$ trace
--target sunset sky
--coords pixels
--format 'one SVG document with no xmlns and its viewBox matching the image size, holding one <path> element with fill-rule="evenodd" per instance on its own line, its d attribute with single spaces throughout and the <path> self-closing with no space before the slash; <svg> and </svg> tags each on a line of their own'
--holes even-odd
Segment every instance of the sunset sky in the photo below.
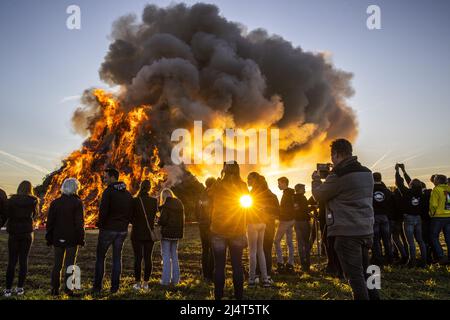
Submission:
<svg viewBox="0 0 450 320">
<path fill-rule="evenodd" d="M 359 124 L 359 134 L 355 143 L 355 151 L 364 165 L 383 173 L 388 184 L 393 182 L 393 167 L 396 162 L 405 162 L 411 176 L 426 180 L 433 173 L 450 174 L 450 23 L 450 1 L 405 1 L 326 0 L 314 1 L 284 0 L 222 0 L 204 2 L 217 4 L 226 19 L 244 24 L 248 29 L 263 28 L 272 34 L 277 34 L 308 51 L 329 53 L 336 67 L 355 74 L 352 83 L 356 93 L 348 102 L 356 112 Z M 79 97 L 85 89 L 92 87 L 109 88 L 99 79 L 98 69 L 107 51 L 112 21 L 128 12 L 140 15 L 145 5 L 149 3 L 165 6 L 175 2 L 169 1 L 78 0 L 64 1 L 5 0 L 0 2 L 0 34 L 2 40 L 0 66 L 0 187 L 12 194 L 21 180 L 28 179 L 38 185 L 44 176 L 58 167 L 64 156 L 79 147 L 84 138 L 73 133 L 70 122 L 72 113 L 79 104 Z M 366 9 L 372 3 L 381 7 L 382 30 L 369 30 L 366 26 Z M 72 3 L 81 7 L 81 30 L 67 30 L 66 25 L 66 7 Z M 310 170 L 293 171 L 286 175 L 294 182 L 309 183 Z M 183 1 L 191 5 L 197 1 Z"/>
</svg>

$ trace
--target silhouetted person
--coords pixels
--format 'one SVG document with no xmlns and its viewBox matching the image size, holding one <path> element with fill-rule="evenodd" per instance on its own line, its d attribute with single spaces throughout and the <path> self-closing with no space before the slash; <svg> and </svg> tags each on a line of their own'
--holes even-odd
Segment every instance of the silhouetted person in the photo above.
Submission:
<svg viewBox="0 0 450 320">
<path fill-rule="evenodd" d="M 98 223 L 99 232 L 93 289 L 94 294 L 100 293 L 102 287 L 106 255 L 110 247 L 113 246 L 113 259 L 111 279 L 111 293 L 116 293 L 119 289 L 122 266 L 122 250 L 125 239 L 126 239 L 133 206 L 133 197 L 127 190 L 125 183 L 118 181 L 119 177 L 119 172 L 113 168 L 105 169 L 104 182 L 108 185 L 102 195 L 99 212 Z"/>
<path fill-rule="evenodd" d="M 152 236 L 152 232 L 154 229 L 156 213 L 157 213 L 158 207 L 157 199 L 150 196 L 151 187 L 151 183 L 148 179 L 141 182 L 139 191 L 133 200 L 133 211 L 131 217 L 132 228 L 130 237 L 131 239 L 134 255 L 134 269 L 135 283 L 133 287 L 135 290 L 148 289 L 148 284 L 152 271 L 152 258 L 154 243 Z M 144 262 L 144 272 L 143 283 L 141 283 L 142 279 L 142 262 Z"/>
<path fill-rule="evenodd" d="M 73 178 L 65 179 L 61 187 L 61 196 L 51 202 L 48 214 L 46 228 L 46 239 L 49 246 L 54 246 L 54 264 L 51 276 L 52 295 L 59 295 L 62 268 L 64 267 L 64 283 L 65 293 L 72 297 L 74 288 L 67 288 L 67 280 L 74 270 L 68 270 L 69 266 L 74 266 L 76 261 L 78 246 L 84 246 L 84 215 L 83 204 L 77 194 L 79 186 L 79 182 Z"/>
<path fill-rule="evenodd" d="M 295 228 L 297 241 L 298 251 L 301 263 L 302 271 L 309 271 L 310 267 L 311 235 L 311 225 L 309 207 L 308 200 L 305 196 L 305 185 L 301 184 L 297 184 L 295 187 L 294 203 L 295 217 Z"/>
<path fill-rule="evenodd" d="M 6 216 L 7 200 L 7 196 L 4 190 L 0 189 L 0 229 L 3 227 L 6 221 Z"/>
<path fill-rule="evenodd" d="M 373 202 L 374 216 L 375 220 L 374 227 L 374 239 L 372 264 L 381 265 L 386 262 L 386 263 L 391 264 L 393 260 L 391 237 L 389 219 L 394 208 L 393 203 L 393 197 L 391 192 L 382 181 L 381 173 L 375 172 L 373 175 L 374 181 Z M 385 256 L 383 256 L 381 241 L 383 244 Z"/>
<path fill-rule="evenodd" d="M 8 263 L 6 275 L 6 288 L 4 292 L 5 297 L 11 296 L 12 292 L 12 288 L 16 265 L 19 261 L 19 274 L 17 286 L 14 292 L 18 295 L 24 295 L 24 285 L 28 269 L 28 257 L 33 240 L 34 221 L 39 214 L 39 201 L 34 195 L 32 184 L 28 181 L 23 181 L 18 185 L 17 193 L 9 198 L 7 202 L 6 221 L 7 219 L 7 231 L 9 235 L 8 242 Z"/>
<path fill-rule="evenodd" d="M 416 255 L 416 250 L 415 239 L 419 245 L 421 256 L 421 260 L 418 265 L 422 267 L 426 265 L 427 258 L 426 253 L 426 248 L 422 234 L 422 217 L 424 209 L 422 203 L 423 199 L 422 186 L 421 182 L 417 179 L 411 180 L 403 165 L 396 165 L 395 168 L 396 172 L 395 177 L 396 181 L 396 185 L 402 195 L 403 202 L 405 207 L 405 212 L 403 216 L 403 227 L 409 248 L 409 259 L 408 266 L 413 267 L 417 266 Z M 410 187 L 405 186 L 404 181 L 399 172 L 400 168 L 402 171 L 406 181 Z"/>
<path fill-rule="evenodd" d="M 274 242 L 276 251 L 277 263 L 277 269 L 279 273 L 285 272 L 290 273 L 294 273 L 294 254 L 293 231 L 295 222 L 294 196 L 295 192 L 293 188 L 289 188 L 289 180 L 285 177 L 278 178 L 278 188 L 283 191 L 283 194 L 280 203 L 280 208 L 279 223 Z M 284 264 L 283 252 L 281 245 L 281 241 L 284 236 L 286 236 L 286 242 L 288 249 L 288 258 L 286 264 Z"/>
<path fill-rule="evenodd" d="M 240 176 L 239 165 L 235 162 L 224 164 L 223 177 L 214 184 L 211 189 L 211 194 L 213 201 L 213 206 L 211 220 L 211 238 L 214 255 L 215 266 L 214 275 L 214 288 L 215 300 L 223 299 L 225 280 L 225 271 L 227 250 L 229 250 L 233 274 L 234 297 L 240 301 L 243 297 L 243 286 L 244 276 L 242 258 L 244 249 L 247 245 L 246 228 L 246 220 L 245 209 L 241 207 L 240 202 L 241 196 L 248 194 L 247 186 Z"/>
<path fill-rule="evenodd" d="M 211 187 L 217 180 L 211 177 L 205 180 L 206 189 L 202 191 L 196 206 L 195 212 L 198 220 L 200 236 L 202 248 L 202 273 L 205 280 L 211 281 L 213 280 L 214 264 L 214 258 L 211 243 L 211 237 L 210 228 L 211 222 L 212 202 L 212 198 L 210 194 Z"/>
</svg>

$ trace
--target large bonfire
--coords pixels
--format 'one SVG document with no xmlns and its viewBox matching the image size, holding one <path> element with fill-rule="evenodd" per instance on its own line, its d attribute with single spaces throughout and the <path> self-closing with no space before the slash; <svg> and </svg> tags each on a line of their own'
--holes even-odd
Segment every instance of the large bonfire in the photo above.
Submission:
<svg viewBox="0 0 450 320">
<path fill-rule="evenodd" d="M 73 152 L 64 160 L 62 168 L 51 175 L 49 183 L 43 200 L 42 213 L 46 213 L 51 202 L 58 196 L 60 187 L 64 179 L 71 177 L 77 178 L 80 182 L 81 188 L 79 195 L 84 201 L 86 225 L 94 224 L 97 214 L 99 197 L 104 187 L 102 180 L 103 170 L 108 166 L 113 166 L 119 169 L 121 173 L 121 180 L 127 184 L 131 192 L 137 192 L 141 180 L 149 179 L 155 191 L 165 179 L 166 175 L 160 167 L 160 160 L 156 145 L 149 143 L 142 143 L 141 139 L 148 137 L 151 133 L 147 120 L 148 113 L 152 106 L 139 106 L 128 112 L 124 112 L 119 103 L 112 95 L 99 89 L 92 91 L 99 105 L 99 112 L 93 128 L 91 128 L 91 134 L 80 149 Z M 151 141 L 150 137 L 145 141 Z"/>
</svg>

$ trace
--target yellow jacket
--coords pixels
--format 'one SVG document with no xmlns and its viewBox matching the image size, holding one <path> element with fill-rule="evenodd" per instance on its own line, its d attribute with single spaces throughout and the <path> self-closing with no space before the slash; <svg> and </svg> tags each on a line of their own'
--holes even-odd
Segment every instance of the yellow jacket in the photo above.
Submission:
<svg viewBox="0 0 450 320">
<path fill-rule="evenodd" d="M 430 199 L 430 216 L 436 218 L 446 218 L 450 217 L 450 187 L 446 184 L 442 184 L 435 187 L 432 191 Z"/>
</svg>

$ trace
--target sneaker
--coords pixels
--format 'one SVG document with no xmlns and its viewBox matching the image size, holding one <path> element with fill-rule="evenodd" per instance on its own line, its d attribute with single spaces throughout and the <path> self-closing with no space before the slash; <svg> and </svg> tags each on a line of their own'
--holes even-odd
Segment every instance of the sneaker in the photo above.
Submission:
<svg viewBox="0 0 450 320">
<path fill-rule="evenodd" d="M 250 288 L 254 288 L 256 285 L 255 280 L 249 279 L 248 283 L 248 287 Z"/>
<path fill-rule="evenodd" d="M 12 291 L 7 289 L 5 289 L 4 292 L 4 297 L 11 297 L 12 293 Z"/>
<path fill-rule="evenodd" d="M 264 288 L 268 288 L 272 287 L 273 280 L 272 283 L 268 280 L 270 279 L 268 279 L 262 282 L 263 289 Z"/>
<path fill-rule="evenodd" d="M 269 276 L 268 275 L 267 282 L 269 282 L 270 285 L 273 285 L 274 283 L 273 279 Z"/>
<path fill-rule="evenodd" d="M 294 268 L 294 266 L 290 264 L 286 264 L 285 269 L 288 274 L 291 274 L 295 273 Z"/>
<path fill-rule="evenodd" d="M 277 263 L 277 271 L 279 274 L 283 274 L 285 272 L 285 268 L 284 264 L 280 263 Z"/>
<path fill-rule="evenodd" d="M 139 283 L 137 283 L 133 285 L 133 289 L 137 291 L 139 291 L 141 288 L 141 284 Z"/>
<path fill-rule="evenodd" d="M 24 288 L 15 288 L 15 293 L 19 296 L 24 295 Z"/>
<path fill-rule="evenodd" d="M 149 288 L 148 282 L 144 282 L 142 286 L 140 287 L 144 290 L 148 290 Z"/>
<path fill-rule="evenodd" d="M 256 286 L 257 285 L 260 283 L 260 277 L 258 276 L 256 276 L 254 281 Z"/>
</svg>

